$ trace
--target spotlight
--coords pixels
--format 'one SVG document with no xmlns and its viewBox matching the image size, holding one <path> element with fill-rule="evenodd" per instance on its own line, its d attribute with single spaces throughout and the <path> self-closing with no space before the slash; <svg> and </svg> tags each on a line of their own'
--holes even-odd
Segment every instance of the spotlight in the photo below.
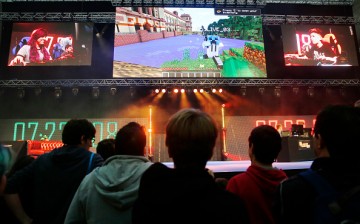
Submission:
<svg viewBox="0 0 360 224">
<path fill-rule="evenodd" d="M 185 93 L 185 89 L 181 89 L 181 91 L 180 89 L 181 93 Z"/>
<path fill-rule="evenodd" d="M 96 99 L 99 98 L 100 92 L 99 88 L 97 87 L 92 87 L 92 97 Z"/>
<path fill-rule="evenodd" d="M 212 89 L 212 93 L 216 93 L 217 90 L 214 88 Z"/>
<path fill-rule="evenodd" d="M 340 88 L 340 96 L 344 97 L 345 95 L 346 97 L 346 91 L 344 87 Z"/>
<path fill-rule="evenodd" d="M 220 88 L 218 91 L 220 93 L 224 92 L 222 91 L 224 90 Z"/>
<path fill-rule="evenodd" d="M 35 88 L 34 92 L 36 96 L 39 96 L 41 94 L 42 90 L 41 88 Z"/>
<path fill-rule="evenodd" d="M 75 88 L 72 88 L 72 94 L 75 96 L 77 96 L 79 92 L 79 89 L 77 87 L 73 87 Z"/>
<path fill-rule="evenodd" d="M 277 97 L 280 97 L 281 95 L 281 88 L 279 87 L 275 87 L 274 91 L 274 95 Z"/>
<path fill-rule="evenodd" d="M 200 89 L 200 93 L 203 93 L 204 91 L 204 89 Z"/>
<path fill-rule="evenodd" d="M 297 95 L 299 92 L 299 87 L 293 87 L 293 89 L 292 90 L 295 95 Z"/>
<path fill-rule="evenodd" d="M 114 96 L 114 94 L 115 96 L 117 92 L 117 88 L 113 87 L 111 88 L 110 89 L 110 95 Z"/>
<path fill-rule="evenodd" d="M 62 91 L 60 87 L 55 87 L 54 94 L 55 98 L 58 99 L 62 96 Z"/>
<path fill-rule="evenodd" d="M 130 87 L 130 96 L 133 97 L 134 97 L 134 96 L 136 92 L 135 88 L 134 87 Z"/>
<path fill-rule="evenodd" d="M 177 89 L 178 88 L 174 89 L 174 93 L 178 93 L 180 91 Z"/>
<path fill-rule="evenodd" d="M 193 92 L 196 93 L 199 91 L 195 88 L 194 90 L 193 88 Z"/>
<path fill-rule="evenodd" d="M 161 91 L 159 89 L 155 89 L 155 93 L 159 93 Z"/>
<path fill-rule="evenodd" d="M 164 93 L 166 92 L 166 89 L 163 89 L 161 90 L 163 94 Z"/>
<path fill-rule="evenodd" d="M 314 95 L 314 87 L 309 87 L 307 91 L 307 93 L 309 97 L 313 97 Z"/>
<path fill-rule="evenodd" d="M 262 95 L 263 95 L 265 91 L 265 88 L 262 87 L 258 89 L 258 90 L 261 96 Z"/>
<path fill-rule="evenodd" d="M 22 88 L 18 88 L 18 90 L 17 94 L 18 98 L 23 99 L 25 96 L 25 90 Z"/>
<path fill-rule="evenodd" d="M 246 87 L 241 87 L 241 91 L 240 89 L 241 93 L 241 95 L 244 96 L 246 96 Z"/>
</svg>

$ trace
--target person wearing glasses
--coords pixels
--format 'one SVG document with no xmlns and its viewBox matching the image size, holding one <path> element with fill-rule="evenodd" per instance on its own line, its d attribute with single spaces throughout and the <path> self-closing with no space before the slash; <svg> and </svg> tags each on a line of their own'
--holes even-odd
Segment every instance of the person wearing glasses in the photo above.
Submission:
<svg viewBox="0 0 360 224">
<path fill-rule="evenodd" d="M 21 223 L 53 223 L 51 224 L 63 223 L 69 206 L 74 195 L 83 178 L 95 168 L 102 165 L 103 161 L 102 156 L 88 151 L 92 146 L 96 131 L 92 123 L 85 119 L 71 119 L 65 124 L 62 135 L 63 146 L 40 156 L 31 164 L 25 168 L 17 172 L 8 179 L 4 194 L 5 199 L 9 207 Z M 33 215 L 31 218 L 25 213 L 20 201 L 18 195 L 24 188 L 31 188 L 33 199 L 30 203 L 33 210 Z"/>
</svg>

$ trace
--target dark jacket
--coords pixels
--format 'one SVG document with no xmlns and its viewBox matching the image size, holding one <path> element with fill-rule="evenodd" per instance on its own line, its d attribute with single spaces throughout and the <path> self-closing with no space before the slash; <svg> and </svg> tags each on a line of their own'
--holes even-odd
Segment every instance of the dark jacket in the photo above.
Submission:
<svg viewBox="0 0 360 224">
<path fill-rule="evenodd" d="M 205 223 L 209 224 L 214 223 L 228 223 L 235 224 L 248 223 L 246 211 L 244 206 L 240 198 L 231 193 L 219 188 L 214 179 L 206 170 L 185 170 L 171 169 L 160 163 L 154 163 L 143 175 L 140 184 L 139 195 L 133 209 L 133 223 L 183 223 Z"/>
<path fill-rule="evenodd" d="M 9 179 L 5 190 L 5 194 L 12 194 L 21 192 L 24 188 L 31 187 L 33 192 L 32 210 L 33 215 L 32 219 L 34 224 L 43 223 L 49 224 L 64 223 L 65 216 L 72 199 L 80 183 L 87 173 L 89 165 L 90 157 L 92 153 L 84 148 L 79 148 L 75 146 L 65 146 L 55 149 L 51 152 L 40 156 L 31 164 L 23 169 L 17 172 Z M 102 165 L 103 159 L 97 154 L 95 154 L 90 165 L 90 171 L 97 167 Z"/>
<path fill-rule="evenodd" d="M 314 205 L 317 194 L 313 186 L 300 176 L 296 175 L 281 183 L 277 190 L 277 197 L 275 202 L 274 211 L 276 218 L 277 216 L 278 223 L 282 223 L 301 224 L 305 223 L 309 224 L 313 223 L 314 217 Z M 317 172 L 323 177 L 339 192 L 345 192 L 360 184 L 360 165 L 345 161 L 344 162 L 327 158 L 319 158 L 314 160 L 310 168 Z"/>
</svg>

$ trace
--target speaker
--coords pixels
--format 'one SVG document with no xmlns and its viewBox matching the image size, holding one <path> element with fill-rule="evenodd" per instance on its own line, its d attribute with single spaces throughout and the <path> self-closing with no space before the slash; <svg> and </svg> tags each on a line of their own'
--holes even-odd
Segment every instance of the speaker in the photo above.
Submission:
<svg viewBox="0 0 360 224">
<path fill-rule="evenodd" d="M 312 137 L 300 137 L 291 136 L 287 137 L 282 137 L 282 149 L 279 154 L 277 160 L 277 162 L 287 162 L 306 161 L 310 161 L 315 159 L 314 148 L 314 142 Z"/>
</svg>

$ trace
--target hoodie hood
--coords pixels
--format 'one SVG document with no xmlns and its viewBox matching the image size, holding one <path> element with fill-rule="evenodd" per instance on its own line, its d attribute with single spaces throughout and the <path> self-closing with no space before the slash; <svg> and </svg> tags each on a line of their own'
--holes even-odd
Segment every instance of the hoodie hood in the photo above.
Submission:
<svg viewBox="0 0 360 224">
<path fill-rule="evenodd" d="M 286 179 L 287 177 L 286 173 L 282 170 L 276 169 L 278 168 L 272 169 L 265 169 L 261 167 L 255 165 L 251 165 L 247 170 L 247 174 L 255 183 L 262 191 L 271 194 L 273 194 L 275 191 L 280 182 Z"/>
<path fill-rule="evenodd" d="M 101 198 L 109 204 L 115 207 L 120 210 L 127 209 L 132 206 L 134 202 L 138 195 L 138 190 L 140 182 L 141 177 L 145 170 L 152 164 L 147 158 L 140 156 L 120 155 L 116 155 L 111 157 L 106 160 L 103 166 L 98 168 L 93 171 L 94 179 L 94 188 L 98 193 Z"/>
</svg>

